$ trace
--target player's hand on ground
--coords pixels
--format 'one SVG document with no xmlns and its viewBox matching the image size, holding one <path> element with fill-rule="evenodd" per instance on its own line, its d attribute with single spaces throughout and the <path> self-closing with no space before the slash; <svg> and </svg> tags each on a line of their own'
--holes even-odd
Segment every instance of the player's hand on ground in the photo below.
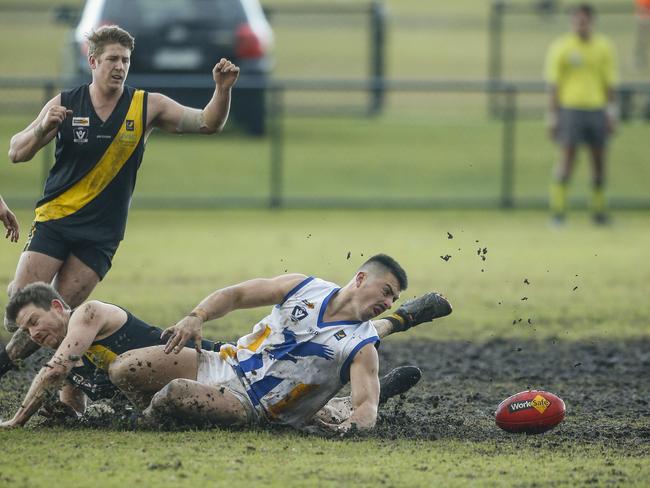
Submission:
<svg viewBox="0 0 650 488">
<path fill-rule="evenodd" d="M 217 63 L 213 69 L 213 79 L 218 87 L 225 90 L 229 89 L 234 85 L 238 78 L 240 70 L 240 68 L 225 58 L 221 58 L 221 60 Z"/>
<path fill-rule="evenodd" d="M 5 421 L 0 422 L 0 429 L 6 429 L 17 428 L 21 426 L 12 419 L 11 420 Z"/>
<path fill-rule="evenodd" d="M 164 351 L 167 354 L 173 352 L 177 354 L 183 349 L 188 340 L 192 340 L 195 344 L 195 348 L 200 354 L 201 350 L 202 330 L 202 322 L 201 318 L 194 316 L 186 316 L 175 325 L 164 330 L 161 335 L 161 338 L 164 339 L 169 336 Z"/>
<path fill-rule="evenodd" d="M 15 216 L 11 210 L 7 206 L 0 196 L 0 220 L 3 224 L 6 230 L 6 234 L 5 237 L 10 239 L 11 242 L 17 242 L 19 238 L 19 225 L 17 220 Z"/>
<path fill-rule="evenodd" d="M 63 106 L 55 105 L 50 107 L 42 121 L 39 123 L 43 135 L 48 133 L 56 128 L 65 121 L 66 117 L 71 116 L 73 111 Z M 37 128 L 38 131 L 38 125 Z"/>
</svg>

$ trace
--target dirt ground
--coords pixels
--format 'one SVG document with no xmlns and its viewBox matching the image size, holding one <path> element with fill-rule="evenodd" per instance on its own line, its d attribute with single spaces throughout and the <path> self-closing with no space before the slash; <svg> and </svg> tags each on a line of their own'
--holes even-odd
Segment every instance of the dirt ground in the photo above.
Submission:
<svg viewBox="0 0 650 488">
<path fill-rule="evenodd" d="M 473 440 L 500 439 L 514 436 L 496 428 L 493 415 L 497 405 L 508 396 L 528 388 L 548 390 L 565 400 L 567 411 L 566 421 L 543 437 L 552 437 L 559 443 L 566 441 L 603 441 L 612 447 L 628 448 L 637 453 L 650 453 L 650 341 L 621 342 L 565 343 L 554 340 L 539 342 L 512 342 L 497 340 L 483 344 L 460 342 L 451 343 L 417 342 L 415 353 L 403 344 L 386 344 L 382 352 L 383 368 L 410 363 L 421 367 L 424 379 L 400 401 L 393 401 L 381 412 L 377 435 L 382 436 L 402 436 L 427 439 L 446 438 Z"/>
<path fill-rule="evenodd" d="M 567 405 L 567 419 L 553 431 L 534 437 L 561 446 L 565 444 L 602 442 L 611 447 L 617 447 L 634 455 L 650 455 L 650 340 L 644 339 L 631 342 L 610 342 L 602 341 L 569 343 L 555 340 L 536 342 L 513 342 L 498 340 L 480 344 L 468 342 L 386 341 L 380 348 L 381 372 L 385 373 L 392 367 L 411 364 L 422 368 L 423 377 L 419 384 L 399 398 L 392 399 L 381 408 L 377 426 L 370 436 L 385 439 L 403 438 L 424 439 L 492 440 L 496 442 L 524 434 L 507 434 L 494 425 L 493 413 L 499 402 L 512 394 L 530 388 L 548 390 L 560 396 Z M 34 374 L 46 356 L 42 352 L 28 360 L 21 370 L 11 372 L 0 380 L 0 417 L 9 418 L 25 393 Z M 99 417 L 86 423 L 111 428 L 125 428 L 128 423 L 114 416 L 109 419 Z"/>
</svg>

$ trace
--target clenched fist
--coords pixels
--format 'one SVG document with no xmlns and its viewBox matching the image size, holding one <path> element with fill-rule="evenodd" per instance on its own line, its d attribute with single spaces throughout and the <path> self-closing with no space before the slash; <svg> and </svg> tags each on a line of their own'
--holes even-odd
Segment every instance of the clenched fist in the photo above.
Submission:
<svg viewBox="0 0 650 488">
<path fill-rule="evenodd" d="M 234 85 L 238 78 L 240 70 L 240 68 L 225 58 L 221 58 L 221 60 L 217 63 L 213 69 L 213 78 L 218 88 L 225 89 L 225 90 L 229 89 Z"/>
</svg>

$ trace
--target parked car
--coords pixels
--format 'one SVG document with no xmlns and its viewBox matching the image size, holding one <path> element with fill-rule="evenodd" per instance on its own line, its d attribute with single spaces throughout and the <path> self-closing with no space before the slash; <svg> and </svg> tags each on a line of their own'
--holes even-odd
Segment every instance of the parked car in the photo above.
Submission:
<svg viewBox="0 0 650 488">
<path fill-rule="evenodd" d="M 103 25 L 117 24 L 130 32 L 136 38 L 136 46 L 132 56 L 128 83 L 135 87 L 167 94 L 181 103 L 196 107 L 203 107 L 212 95 L 214 85 L 211 76 L 212 67 L 223 56 L 241 67 L 240 79 L 233 92 L 232 117 L 251 134 L 264 134 L 265 108 L 265 91 L 263 87 L 271 72 L 273 34 L 258 0 L 87 0 L 78 23 L 71 34 L 64 58 L 67 62 L 66 73 L 76 84 L 88 82 L 91 76 L 87 60 L 88 45 L 84 36 L 90 31 Z"/>
</svg>

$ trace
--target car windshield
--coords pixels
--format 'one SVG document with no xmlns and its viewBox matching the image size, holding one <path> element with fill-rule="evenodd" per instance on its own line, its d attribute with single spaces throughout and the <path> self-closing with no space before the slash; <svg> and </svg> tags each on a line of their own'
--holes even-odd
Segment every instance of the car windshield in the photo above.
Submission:
<svg viewBox="0 0 650 488">
<path fill-rule="evenodd" d="M 140 28 L 149 29 L 154 29 L 164 25 L 179 22 L 190 22 L 213 23 L 217 27 L 221 25 L 231 25 L 235 22 L 243 20 L 245 14 L 238 0 L 108 0 L 106 4 L 105 18 L 120 25 L 124 26 L 128 30 L 135 31 Z"/>
</svg>

